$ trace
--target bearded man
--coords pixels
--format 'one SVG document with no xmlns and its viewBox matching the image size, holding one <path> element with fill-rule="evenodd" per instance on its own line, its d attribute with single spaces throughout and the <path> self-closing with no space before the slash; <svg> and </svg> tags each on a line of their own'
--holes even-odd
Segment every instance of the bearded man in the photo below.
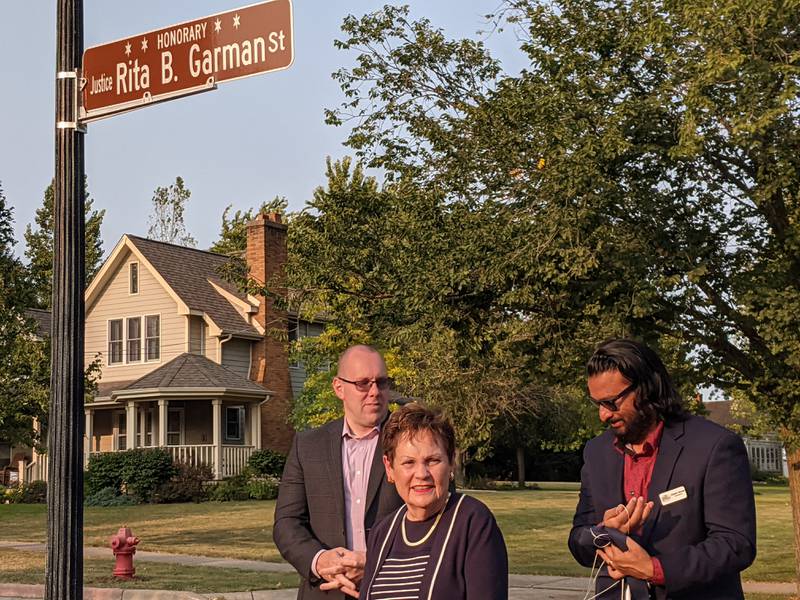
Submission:
<svg viewBox="0 0 800 600">
<path fill-rule="evenodd" d="M 744 598 L 739 574 L 753 562 L 756 554 L 756 526 L 754 498 L 747 453 L 741 438 L 728 430 L 702 418 L 687 414 L 668 372 L 656 353 L 642 343 L 627 339 L 613 339 L 600 344 L 587 364 L 589 396 L 607 430 L 587 443 L 584 452 L 580 495 L 569 538 L 570 551 L 579 563 L 590 568 L 596 560 L 603 563 L 597 582 L 597 598 L 619 598 L 622 578 L 636 580 L 650 598 L 663 599 L 731 600 Z M 611 543 L 600 549 L 582 542 L 584 529 L 600 525 L 626 533 L 626 551 Z"/>
</svg>

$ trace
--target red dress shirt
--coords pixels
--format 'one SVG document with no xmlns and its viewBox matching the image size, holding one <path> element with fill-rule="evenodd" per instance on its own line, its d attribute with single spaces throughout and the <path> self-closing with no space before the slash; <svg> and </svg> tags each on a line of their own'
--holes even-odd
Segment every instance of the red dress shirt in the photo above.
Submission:
<svg viewBox="0 0 800 600">
<path fill-rule="evenodd" d="M 646 437 L 641 451 L 636 453 L 630 445 L 622 446 L 615 440 L 615 446 L 624 456 L 623 494 L 626 503 L 632 498 L 641 496 L 648 500 L 648 490 L 657 457 L 664 425 L 663 421 L 659 421 L 657 425 L 650 431 Z M 653 575 L 649 581 L 656 585 L 664 585 L 665 581 L 662 566 L 658 558 L 652 557 Z"/>
</svg>

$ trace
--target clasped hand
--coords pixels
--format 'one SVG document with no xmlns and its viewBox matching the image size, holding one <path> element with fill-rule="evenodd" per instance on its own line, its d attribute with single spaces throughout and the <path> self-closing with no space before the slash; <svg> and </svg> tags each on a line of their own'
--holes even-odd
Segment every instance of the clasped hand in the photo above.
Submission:
<svg viewBox="0 0 800 600">
<path fill-rule="evenodd" d="M 364 576 L 365 558 L 365 552 L 353 551 L 343 547 L 338 547 L 321 553 L 317 560 L 316 569 L 319 576 L 326 580 L 319 588 L 326 591 L 337 589 L 346 594 L 355 598 L 359 597 L 358 584 Z"/>
<path fill-rule="evenodd" d="M 631 538 L 627 536 L 626 540 L 628 551 L 624 551 L 611 544 L 597 551 L 597 553 L 607 565 L 609 574 L 614 580 L 629 576 L 647 581 L 653 577 L 653 569 L 651 557 L 641 546 Z M 602 525 L 616 529 L 625 533 L 638 530 L 648 517 L 654 505 L 654 502 L 646 502 L 642 496 L 630 500 L 626 506 L 621 504 L 604 512 Z"/>
</svg>

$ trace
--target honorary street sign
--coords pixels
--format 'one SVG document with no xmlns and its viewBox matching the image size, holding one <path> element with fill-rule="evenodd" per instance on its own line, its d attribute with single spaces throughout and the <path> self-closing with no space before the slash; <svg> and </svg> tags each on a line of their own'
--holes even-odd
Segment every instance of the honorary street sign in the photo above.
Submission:
<svg viewBox="0 0 800 600">
<path fill-rule="evenodd" d="M 89 48 L 84 53 L 83 60 L 81 121 L 87 121 L 160 101 L 212 89 L 219 83 L 289 67 L 293 60 L 292 12 L 291 0 L 272 0 Z"/>
</svg>

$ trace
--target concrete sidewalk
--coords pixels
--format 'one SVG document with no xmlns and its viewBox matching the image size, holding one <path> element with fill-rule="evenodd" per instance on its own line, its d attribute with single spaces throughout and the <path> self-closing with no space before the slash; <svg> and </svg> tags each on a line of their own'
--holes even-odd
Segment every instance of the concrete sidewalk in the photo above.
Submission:
<svg viewBox="0 0 800 600">
<path fill-rule="evenodd" d="M 149 590 L 85 588 L 84 600 L 293 600 L 297 597 L 294 589 L 201 594 L 193 592 L 182 592 Z M 571 577 L 519 575 L 511 574 L 509 578 L 510 600 L 581 600 L 586 594 L 590 579 Z M 138 550 L 136 554 L 137 561 L 177 564 L 195 567 L 228 568 L 260 572 L 291 573 L 295 571 L 289 564 L 249 560 L 151 552 Z M 38 599 L 43 597 L 43 585 L 6 584 L 0 583 L 0 600 Z M 790 596 L 796 591 L 793 583 L 744 582 L 745 593 L 763 593 Z M 0 548 L 41 553 L 46 550 L 46 545 L 38 543 L 7 541 L 0 541 Z M 110 550 L 106 548 L 84 547 L 85 557 L 111 559 Z"/>
</svg>

